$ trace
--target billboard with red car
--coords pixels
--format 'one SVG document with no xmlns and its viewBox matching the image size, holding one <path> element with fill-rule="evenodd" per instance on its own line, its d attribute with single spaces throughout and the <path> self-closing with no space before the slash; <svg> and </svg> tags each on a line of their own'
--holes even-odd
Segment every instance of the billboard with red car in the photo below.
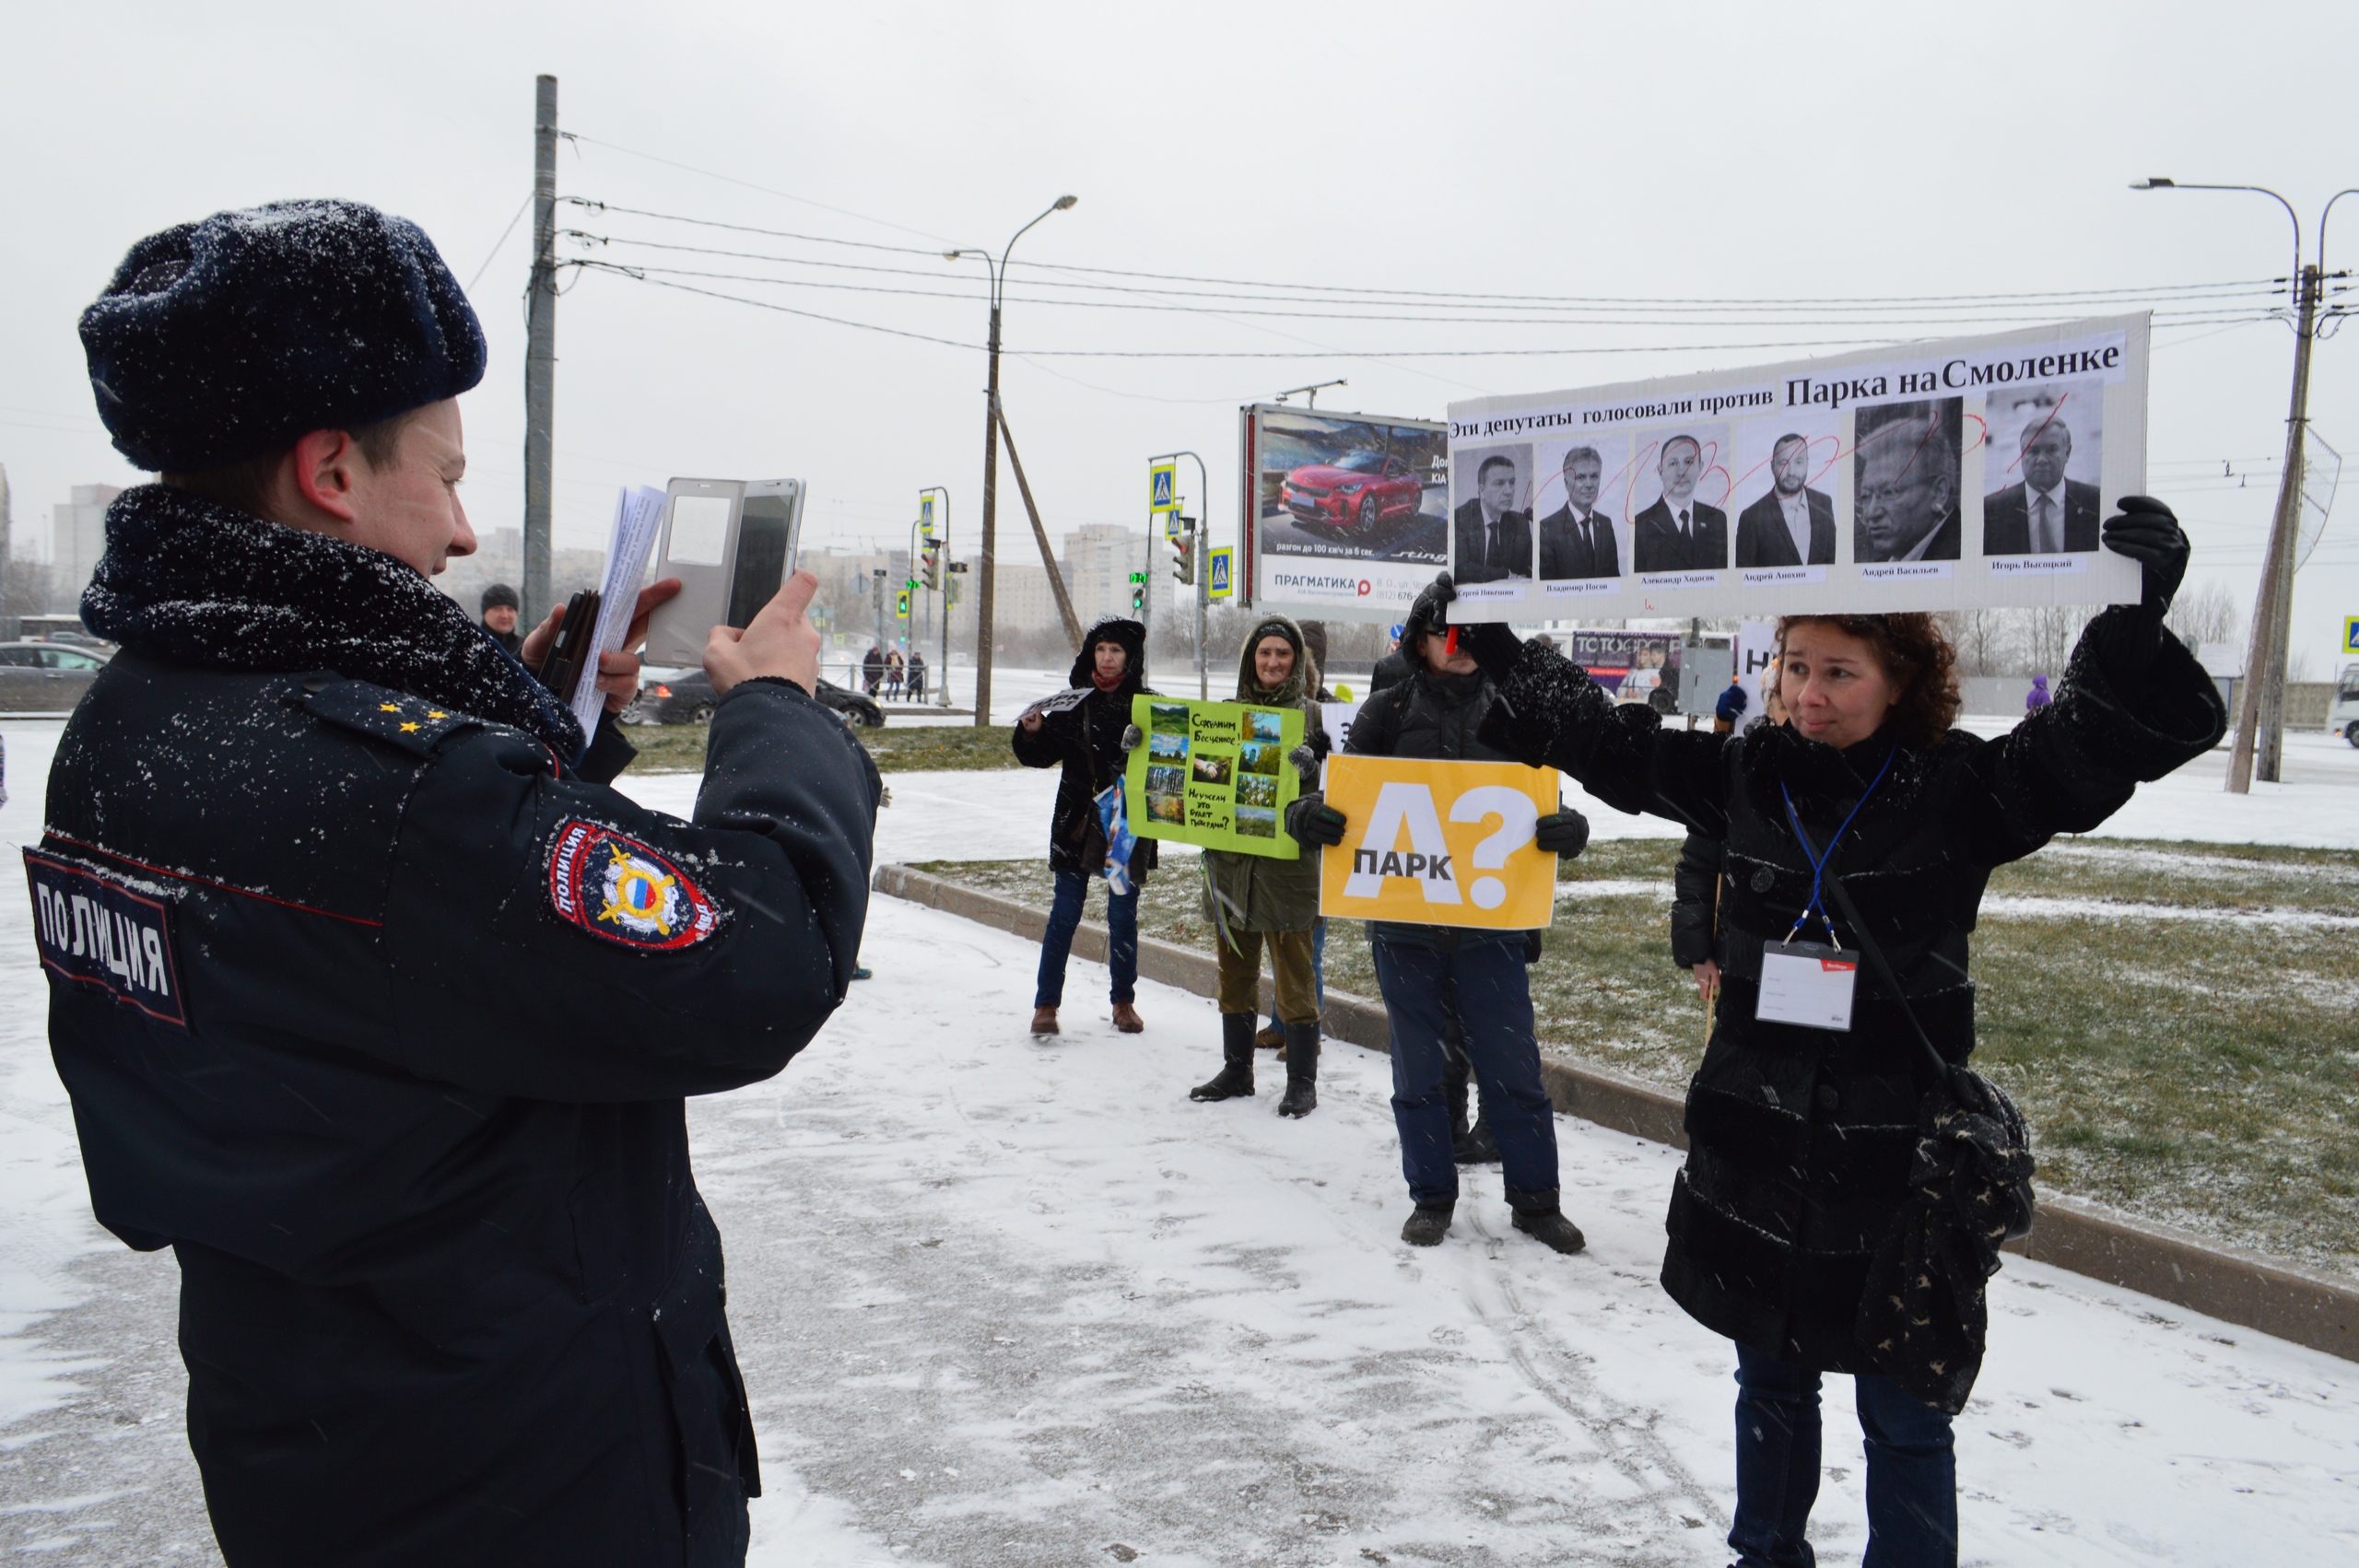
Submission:
<svg viewBox="0 0 2359 1568">
<path fill-rule="evenodd" d="M 1440 423 L 1254 404 L 1241 410 L 1242 472 L 1246 479 L 1242 515 L 1250 521 L 1248 578 L 1255 604 L 1331 618 L 1396 622 L 1447 559 L 1447 427 Z"/>
</svg>

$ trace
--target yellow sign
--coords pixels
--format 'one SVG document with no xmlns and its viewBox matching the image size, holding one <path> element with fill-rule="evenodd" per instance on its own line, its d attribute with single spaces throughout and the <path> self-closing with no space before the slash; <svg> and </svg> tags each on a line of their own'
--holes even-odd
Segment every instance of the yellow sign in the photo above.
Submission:
<svg viewBox="0 0 2359 1568">
<path fill-rule="evenodd" d="M 1532 847 L 1536 818 L 1558 810 L 1558 773 L 1509 764 L 1406 759 L 1338 755 L 1327 761 L 1325 799 L 1348 820 L 1343 841 L 1322 853 L 1320 913 L 1328 917 L 1508 930 L 1543 929 L 1552 922 L 1557 859 Z"/>
<path fill-rule="evenodd" d="M 1150 514 L 1175 513 L 1180 506 L 1176 490 L 1176 462 L 1150 465 Z"/>
</svg>

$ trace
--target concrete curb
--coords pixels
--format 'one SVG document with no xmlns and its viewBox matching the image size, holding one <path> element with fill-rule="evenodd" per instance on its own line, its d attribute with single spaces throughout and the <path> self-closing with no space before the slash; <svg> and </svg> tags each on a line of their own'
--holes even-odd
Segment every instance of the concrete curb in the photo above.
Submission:
<svg viewBox="0 0 2359 1568">
<path fill-rule="evenodd" d="M 2137 1219 L 2087 1200 L 2042 1193 L 2034 1233 L 2010 1251 L 2352 1361 L 2359 1361 L 2359 1289 L 2319 1272 L 2207 1240 L 2188 1232 Z M 1556 1109 L 1610 1129 L 1684 1149 L 1684 1096 L 1614 1070 L 1543 1054 L 1543 1077 Z M 874 890 L 1039 941 L 1046 930 L 1048 911 L 898 865 L 875 870 Z M 1207 997 L 1217 994 L 1217 964 L 1211 955 L 1152 938 L 1141 938 L 1139 966 L 1142 977 Z M 1390 1050 L 1386 1012 L 1380 1002 L 1329 989 L 1323 1024 L 1326 1036 L 1379 1052 Z M 1104 926 L 1085 922 L 1076 932 L 1073 953 L 1091 962 L 1105 962 L 1108 938 Z M 1273 1002 L 1272 981 L 1262 980 L 1263 1010 Z"/>
</svg>

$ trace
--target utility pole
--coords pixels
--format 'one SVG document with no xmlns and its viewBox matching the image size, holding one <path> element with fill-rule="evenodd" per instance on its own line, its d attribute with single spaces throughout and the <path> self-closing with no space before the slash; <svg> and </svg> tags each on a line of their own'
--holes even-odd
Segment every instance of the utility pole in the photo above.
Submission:
<svg viewBox="0 0 2359 1568">
<path fill-rule="evenodd" d="M 546 73 L 536 77 L 534 252 L 528 298 L 528 339 L 525 372 L 526 422 L 524 451 L 525 495 L 521 622 L 529 631 L 550 609 L 553 460 L 554 322 L 557 298 L 554 252 L 557 129 L 557 80 Z"/>
<path fill-rule="evenodd" d="M 2291 202 L 2269 188 L 2243 184 L 2182 183 L 2160 176 L 2132 182 L 2132 191 L 2187 190 L 2241 192 L 2264 195 L 2279 203 L 2292 223 L 2294 242 L 2292 273 L 2296 339 L 2285 451 L 2280 492 L 2265 554 L 2251 626 L 2225 788 L 2228 792 L 2248 793 L 2256 772 L 2264 783 L 2281 780 L 2283 693 L 2289 649 L 2293 588 L 2304 483 L 2307 390 L 2313 346 L 2320 317 L 2320 292 L 2325 272 L 2327 228 L 2333 205 L 2354 189 L 2341 190 L 2328 200 L 2318 220 L 2316 259 L 2304 263 L 2302 225 Z M 2328 318 L 2348 313 L 2341 307 L 2323 312 Z"/>
<path fill-rule="evenodd" d="M 982 531 L 979 563 L 977 692 L 975 717 L 977 728 L 992 728 L 990 699 L 994 633 L 996 456 L 1001 428 L 1000 389 L 1001 322 L 1005 265 L 1015 244 L 1024 233 L 1053 213 L 1071 209 L 1078 199 L 1067 193 L 1015 232 L 996 260 L 987 251 L 961 249 L 945 252 L 945 259 L 978 258 L 985 261 L 991 278 L 985 431 L 986 444 L 982 502 Z M 1052 585 L 1059 583 L 1050 556 Z M 1041 549 L 1048 555 L 1044 533 Z"/>
<path fill-rule="evenodd" d="M 2320 278 L 2318 266 L 2303 267 L 2296 280 L 2296 345 L 2286 445 L 2280 495 L 2264 560 L 2261 589 L 2248 647 L 2244 700 L 2239 705 L 2236 738 L 2231 760 L 2230 789 L 2246 793 L 2255 774 L 2264 782 L 2281 781 L 2283 693 L 2289 650 L 2292 595 L 2304 483 L 2307 392 Z"/>
</svg>

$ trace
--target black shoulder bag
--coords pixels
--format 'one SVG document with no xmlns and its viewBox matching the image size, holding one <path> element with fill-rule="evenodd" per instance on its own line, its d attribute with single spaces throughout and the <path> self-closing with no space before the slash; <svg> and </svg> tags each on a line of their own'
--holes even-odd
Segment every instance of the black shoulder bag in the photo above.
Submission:
<svg viewBox="0 0 2359 1568">
<path fill-rule="evenodd" d="M 2025 1118 L 2005 1093 L 1979 1075 L 1942 1057 L 1915 1014 L 1899 979 L 1839 877 L 1828 878 L 1835 898 L 1878 983 L 1895 999 L 1932 1075 L 1919 1104 L 1919 1138 L 1911 1165 L 1908 1197 L 1877 1249 L 1860 1304 L 1855 1332 L 1877 1371 L 1894 1378 L 1909 1395 L 1954 1417 L 1963 1410 L 1980 1367 L 1987 1327 L 1986 1281 L 1998 1270 L 2001 1246 L 2028 1235 L 2034 1219 L 2033 1162 Z"/>
</svg>

